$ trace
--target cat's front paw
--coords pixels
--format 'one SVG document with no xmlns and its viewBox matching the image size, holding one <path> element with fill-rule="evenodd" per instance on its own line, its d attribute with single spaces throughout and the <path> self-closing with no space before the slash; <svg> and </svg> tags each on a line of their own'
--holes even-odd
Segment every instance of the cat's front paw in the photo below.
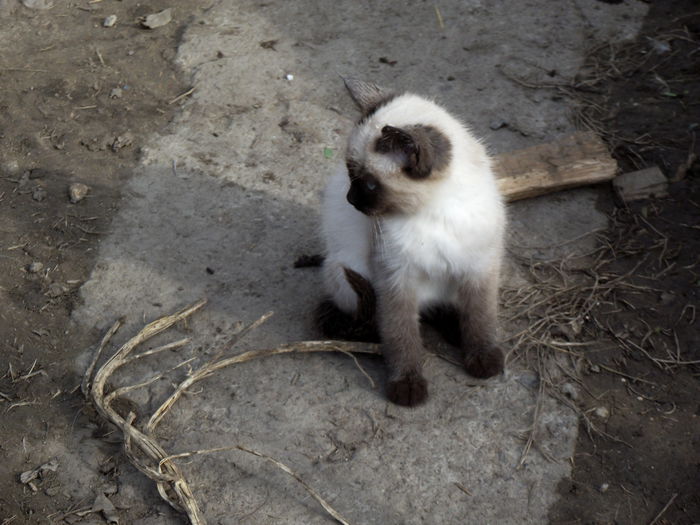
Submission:
<svg viewBox="0 0 700 525">
<path fill-rule="evenodd" d="M 464 363 L 465 368 L 468 374 L 476 378 L 483 379 L 492 377 L 502 373 L 504 368 L 504 356 L 502 351 L 498 346 L 490 345 L 479 349 L 475 349 L 467 352 Z"/>
<path fill-rule="evenodd" d="M 398 379 L 393 381 L 389 381 L 387 388 L 387 397 L 394 403 L 399 405 L 411 407 L 416 406 L 422 403 L 426 400 L 428 395 L 427 386 L 427 382 L 419 372 L 413 372 L 403 375 Z"/>
</svg>

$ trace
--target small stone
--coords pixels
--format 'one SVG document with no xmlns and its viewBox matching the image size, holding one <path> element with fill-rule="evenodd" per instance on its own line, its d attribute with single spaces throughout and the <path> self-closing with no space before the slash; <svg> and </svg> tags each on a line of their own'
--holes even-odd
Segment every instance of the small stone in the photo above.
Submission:
<svg viewBox="0 0 700 525">
<path fill-rule="evenodd" d="M 579 396 L 578 391 L 575 386 L 571 383 L 566 383 L 562 384 L 561 389 L 562 393 L 567 397 L 573 400 L 577 400 Z"/>
<path fill-rule="evenodd" d="M 42 263 L 38 261 L 34 261 L 27 266 L 27 271 L 30 273 L 37 273 L 41 271 L 44 267 L 43 263 Z"/>
<path fill-rule="evenodd" d="M 599 492 L 604 493 L 609 489 L 609 484 L 607 483 L 602 483 L 599 487 Z"/>
<path fill-rule="evenodd" d="M 26 188 L 29 183 L 30 177 L 30 173 L 29 171 L 25 171 L 20 177 L 19 181 L 18 182 L 18 188 L 21 190 L 26 189 Z"/>
<path fill-rule="evenodd" d="M 118 486 L 116 482 L 112 481 L 106 484 L 102 491 L 105 495 L 109 496 L 118 493 Z"/>
<path fill-rule="evenodd" d="M 646 37 L 649 42 L 652 49 L 656 54 L 664 54 L 669 53 L 672 49 L 670 43 L 667 41 L 656 39 L 650 37 Z"/>
<path fill-rule="evenodd" d="M 674 302 L 676 298 L 675 294 L 671 292 L 667 292 L 665 291 L 660 294 L 660 301 L 662 305 L 666 306 Z"/>
<path fill-rule="evenodd" d="M 58 283 L 52 283 L 48 288 L 46 295 L 53 298 L 59 297 L 63 295 L 68 291 L 66 287 Z"/>
<path fill-rule="evenodd" d="M 117 16 L 113 14 L 108 16 L 103 20 L 103 27 L 108 28 L 112 27 L 116 24 L 117 20 Z"/>
<path fill-rule="evenodd" d="M 101 512 L 106 521 L 111 524 L 118 524 L 119 520 L 118 515 L 116 509 L 110 500 L 103 494 L 98 494 L 93 504 L 92 509 L 93 512 Z"/>
<path fill-rule="evenodd" d="M 44 491 L 46 495 L 52 497 L 56 496 L 59 492 L 59 487 L 55 486 L 53 486 L 45 489 L 45 491 Z"/>
<path fill-rule="evenodd" d="M 44 188 L 39 186 L 40 187 L 35 188 L 32 194 L 33 201 L 34 200 L 38 202 L 41 202 L 45 200 L 47 196 L 47 192 Z"/>
<path fill-rule="evenodd" d="M 164 10 L 157 13 L 151 14 L 145 17 L 141 22 L 142 26 L 148 29 L 153 29 L 164 26 L 169 23 L 172 19 L 172 9 L 169 8 Z"/>
<path fill-rule="evenodd" d="M 5 174 L 11 175 L 13 176 L 18 174 L 20 170 L 19 162 L 13 159 L 4 161 L 0 167 L 0 171 Z"/>
<path fill-rule="evenodd" d="M 112 143 L 111 146 L 112 151 L 116 152 L 125 147 L 132 145 L 134 137 L 131 133 L 127 132 L 122 135 L 117 136 Z"/>
<path fill-rule="evenodd" d="M 110 98 L 114 99 L 118 99 L 122 98 L 123 94 L 123 92 L 121 88 L 117 87 L 113 88 L 110 92 Z"/>
<path fill-rule="evenodd" d="M 589 371 L 592 373 L 600 373 L 601 369 L 598 365 L 594 364 L 589 367 Z"/>
<path fill-rule="evenodd" d="M 30 9 L 43 10 L 54 8 L 54 4 L 52 0 L 22 0 L 22 4 L 26 7 Z"/>
<path fill-rule="evenodd" d="M 286 80 L 291 81 L 294 79 L 294 75 L 292 74 L 286 74 L 285 76 Z"/>
<path fill-rule="evenodd" d="M 607 419 L 609 416 L 609 410 L 605 407 L 597 407 L 594 411 L 594 415 L 599 418 L 603 419 Z"/>
<path fill-rule="evenodd" d="M 68 188 L 68 192 L 71 203 L 75 204 L 79 202 L 85 198 L 88 193 L 90 188 L 86 185 L 82 183 L 71 183 Z"/>
<path fill-rule="evenodd" d="M 618 198 L 624 203 L 645 199 L 666 197 L 668 194 L 668 180 L 657 166 L 652 167 L 637 171 L 625 173 L 616 177 L 613 181 L 613 187 Z"/>
</svg>

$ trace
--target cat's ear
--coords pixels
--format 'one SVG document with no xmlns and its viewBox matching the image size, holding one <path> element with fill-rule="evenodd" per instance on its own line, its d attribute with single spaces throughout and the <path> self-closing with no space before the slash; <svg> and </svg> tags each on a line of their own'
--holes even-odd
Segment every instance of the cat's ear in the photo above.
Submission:
<svg viewBox="0 0 700 525">
<path fill-rule="evenodd" d="M 434 169 L 441 170 L 450 162 L 451 146 L 449 141 L 442 133 L 430 126 L 416 125 L 403 129 L 387 125 L 382 128 L 381 135 L 377 140 L 375 148 L 377 152 L 397 154 L 401 159 L 403 170 L 410 178 L 419 179 L 428 177 Z"/>
<path fill-rule="evenodd" d="M 371 114 L 380 106 L 393 99 L 396 95 L 393 91 L 368 82 L 353 78 L 347 78 L 343 77 L 344 84 L 348 90 L 351 97 L 365 116 Z"/>
</svg>

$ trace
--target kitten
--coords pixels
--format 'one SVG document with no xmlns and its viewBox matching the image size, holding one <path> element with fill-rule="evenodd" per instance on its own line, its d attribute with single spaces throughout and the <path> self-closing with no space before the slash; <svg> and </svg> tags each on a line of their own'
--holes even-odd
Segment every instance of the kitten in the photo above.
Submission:
<svg viewBox="0 0 700 525">
<path fill-rule="evenodd" d="M 322 273 L 329 298 L 317 309 L 320 327 L 328 337 L 373 341 L 381 340 L 388 373 L 387 396 L 394 403 L 415 407 L 427 398 L 427 383 L 422 374 L 423 348 L 420 332 L 420 318 L 435 324 L 448 341 L 462 348 L 467 373 L 483 379 L 503 372 L 504 357 L 495 340 L 497 325 L 497 301 L 505 224 L 505 211 L 485 149 L 462 124 L 435 103 L 413 94 L 399 94 L 357 79 L 345 79 L 346 87 L 364 115 L 349 135 L 345 167 L 330 177 L 322 200 L 322 227 L 326 250 Z"/>
</svg>

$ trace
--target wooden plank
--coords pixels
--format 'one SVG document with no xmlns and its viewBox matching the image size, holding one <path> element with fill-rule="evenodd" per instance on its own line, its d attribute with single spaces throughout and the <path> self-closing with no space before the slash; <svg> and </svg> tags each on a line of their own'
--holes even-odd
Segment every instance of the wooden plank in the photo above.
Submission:
<svg viewBox="0 0 700 525">
<path fill-rule="evenodd" d="M 617 171 L 617 163 L 610 155 L 604 143 L 594 132 L 575 132 L 556 141 L 506 153 L 496 156 L 494 166 L 499 186 L 507 201 L 519 200 L 578 186 L 593 184 L 613 179 Z"/>
</svg>

